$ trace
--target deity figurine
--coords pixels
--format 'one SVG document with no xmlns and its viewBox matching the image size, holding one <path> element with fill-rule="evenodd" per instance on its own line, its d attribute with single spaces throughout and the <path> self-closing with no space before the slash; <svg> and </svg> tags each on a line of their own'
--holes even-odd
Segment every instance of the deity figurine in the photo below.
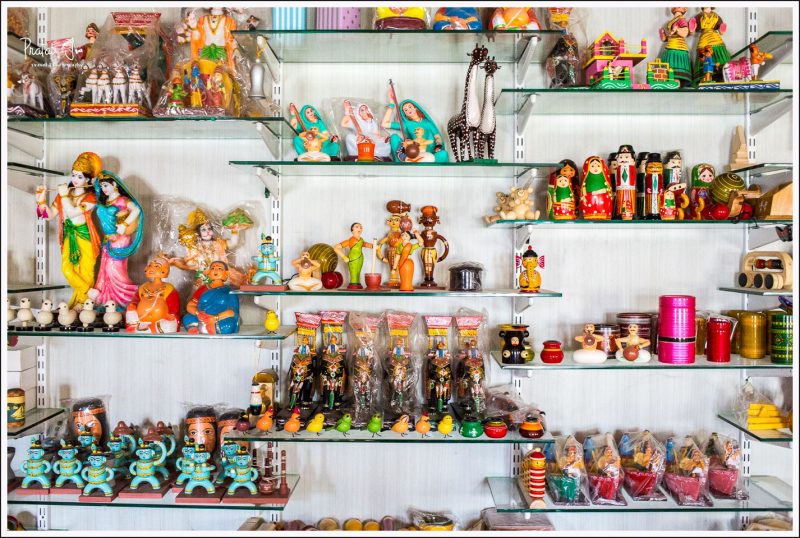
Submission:
<svg viewBox="0 0 800 538">
<path fill-rule="evenodd" d="M 511 7 L 507 8 L 496 8 L 492 14 L 489 26 L 489 30 L 540 30 L 541 27 L 533 7 Z"/>
<path fill-rule="evenodd" d="M 427 406 L 428 412 L 432 420 L 438 423 L 441 413 L 446 412 L 452 393 L 452 378 L 451 355 L 447 347 L 448 331 L 452 318 L 448 316 L 424 316 L 428 339 L 427 363 L 425 380 Z"/>
<path fill-rule="evenodd" d="M 289 391 L 290 397 L 289 408 L 293 408 L 301 403 L 310 404 L 313 397 L 313 359 L 316 353 L 310 348 L 308 336 L 304 336 L 300 344 L 293 355 L 289 371 Z"/>
<path fill-rule="evenodd" d="M 636 178 L 635 151 L 631 145 L 621 145 L 615 157 L 616 167 L 616 185 L 615 194 L 616 200 L 614 213 L 616 217 L 626 220 L 633 220 L 635 215 L 636 193 Z"/>
<path fill-rule="evenodd" d="M 186 307 L 187 312 L 184 316 L 182 322 L 190 334 L 232 334 L 239 332 L 239 300 L 237 295 L 233 294 L 230 286 L 226 284 L 229 276 L 229 269 L 227 263 L 215 260 L 203 274 L 210 280 L 209 284 L 205 284 L 196 290 Z"/>
<path fill-rule="evenodd" d="M 360 279 L 362 266 L 364 261 L 363 248 L 374 249 L 373 243 L 365 242 L 361 236 L 363 231 L 363 227 L 360 223 L 356 222 L 350 226 L 351 233 L 351 237 L 341 242 L 334 246 L 334 250 L 339 257 L 347 263 L 350 276 L 350 281 L 346 289 L 364 289 Z M 348 254 L 343 253 L 345 248 L 349 249 Z"/>
<path fill-rule="evenodd" d="M 83 467 L 81 473 L 81 477 L 87 482 L 83 489 L 82 496 L 90 496 L 94 490 L 99 489 L 105 498 L 111 498 L 114 494 L 114 483 L 115 471 L 111 468 L 107 466 L 107 455 L 101 451 L 93 444 L 91 447 L 91 452 L 87 459 L 87 466 Z"/>
<path fill-rule="evenodd" d="M 609 177 L 608 167 L 600 156 L 592 156 L 586 159 L 583 168 L 583 178 L 581 186 L 580 203 L 582 218 L 589 220 L 610 220 L 613 212 L 612 189 Z"/>
<path fill-rule="evenodd" d="M 434 19 L 433 30 L 482 30 L 482 25 L 481 20 L 478 12 L 476 8 L 462 7 L 445 7 L 437 9 Z"/>
<path fill-rule="evenodd" d="M 320 279 L 313 276 L 314 272 L 320 269 L 321 263 L 311 258 L 309 252 L 305 251 L 300 257 L 292 261 L 292 265 L 298 271 L 298 275 L 290 280 L 288 284 L 289 289 L 295 291 L 315 291 L 322 288 L 322 283 Z"/>
<path fill-rule="evenodd" d="M 172 284 L 163 280 L 169 276 L 170 268 L 169 259 L 162 255 L 158 255 L 151 260 L 145 268 L 145 276 L 151 281 L 142 284 L 128 305 L 125 316 L 126 332 L 141 332 L 159 334 L 177 332 L 180 328 L 180 301 L 178 293 Z"/>
<path fill-rule="evenodd" d="M 541 274 L 535 269 L 538 267 L 544 267 L 544 255 L 540 258 L 537 253 L 533 250 L 530 244 L 521 257 L 520 262 L 519 289 L 521 292 L 534 293 L 538 293 L 541 286 Z"/>
<path fill-rule="evenodd" d="M 605 362 L 607 356 L 605 351 L 598 349 L 598 345 L 606 340 L 604 336 L 595 332 L 595 328 L 594 324 L 585 324 L 582 335 L 575 337 L 575 340 L 581 343 L 581 349 L 575 351 L 573 355 L 574 362 L 582 364 L 595 364 Z"/>
<path fill-rule="evenodd" d="M 660 210 L 663 200 L 664 186 L 663 167 L 660 154 L 651 152 L 648 156 L 645 169 L 644 186 L 644 211 L 643 220 L 660 220 Z"/>
<path fill-rule="evenodd" d="M 424 241 L 422 237 L 416 229 L 410 231 L 404 231 L 400 233 L 400 242 L 395 249 L 396 255 L 393 270 L 398 273 L 400 281 L 399 291 L 414 291 L 413 283 L 414 271 L 415 268 L 412 256 L 413 252 L 420 248 L 420 244 Z M 412 233 L 417 238 L 416 244 L 411 242 Z"/>
<path fill-rule="evenodd" d="M 216 491 L 215 485 L 211 479 L 212 471 L 216 468 L 213 464 L 208 462 L 211 460 L 211 453 L 204 444 L 197 444 L 192 459 L 193 464 L 192 469 L 192 474 L 183 490 L 186 495 L 191 495 L 194 490 L 198 486 L 206 490 L 209 495 L 214 495 Z"/>
<path fill-rule="evenodd" d="M 483 358 L 477 347 L 477 340 L 473 338 L 466 343 L 467 347 L 459 352 L 459 360 L 457 368 L 457 391 L 458 397 L 462 404 L 474 413 L 481 413 L 485 408 L 485 393 L 483 385 L 485 378 L 485 368 Z"/>
<path fill-rule="evenodd" d="M 550 78 L 550 88 L 558 88 L 573 87 L 577 85 L 577 75 L 579 68 L 580 51 L 575 36 L 569 29 L 569 19 L 573 8 L 547 8 L 549 14 L 550 30 L 559 30 L 563 32 L 546 58 L 545 64 L 547 73 Z"/>
<path fill-rule="evenodd" d="M 101 446 L 107 442 L 108 432 L 108 426 L 106 410 L 103 401 L 98 398 L 87 398 L 75 402 L 72 407 L 72 434 L 77 437 L 80 445 L 87 448 L 93 443 Z M 85 437 L 84 441 L 80 437 Z"/>
<path fill-rule="evenodd" d="M 369 106 L 365 103 L 354 103 L 346 98 L 343 102 L 344 112 L 340 125 L 350 131 L 345 136 L 345 145 L 347 153 L 346 160 L 368 160 L 391 161 L 391 146 L 388 141 L 388 135 L 379 123 Z M 369 158 L 359 148 L 372 144 L 372 154 Z"/>
<path fill-rule="evenodd" d="M 109 436 L 107 445 L 108 451 L 113 459 L 111 466 L 117 476 L 126 478 L 130 478 L 129 468 L 131 461 L 131 457 L 135 449 L 135 440 L 130 448 L 126 438 L 124 438 L 117 433 L 117 428 Z"/>
<path fill-rule="evenodd" d="M 660 30 L 660 40 L 665 43 L 660 57 L 662 61 L 668 63 L 673 72 L 675 80 L 679 82 L 681 86 L 689 86 L 692 82 L 692 69 L 688 45 L 686 39 L 690 32 L 689 22 L 685 18 L 687 7 L 674 7 L 670 9 L 673 16 Z"/>
<path fill-rule="evenodd" d="M 217 476 L 214 484 L 222 484 L 227 477 L 227 473 L 235 464 L 235 455 L 240 449 L 247 450 L 237 443 L 232 441 L 223 440 L 220 451 L 220 455 L 219 462 L 221 471 Z"/>
<path fill-rule="evenodd" d="M 650 361 L 650 353 L 645 348 L 650 345 L 650 340 L 642 338 L 638 335 L 639 328 L 637 324 L 630 324 L 628 327 L 628 336 L 624 337 L 618 337 L 615 339 L 618 350 L 616 352 L 616 359 L 622 362 L 632 362 L 641 363 Z"/>
<path fill-rule="evenodd" d="M 434 230 L 434 226 L 439 223 L 438 211 L 437 207 L 428 205 L 421 208 L 421 214 L 418 221 L 424 228 L 420 234 L 421 239 L 418 239 L 422 245 L 421 256 L 423 264 L 424 276 L 424 280 L 419 286 L 425 288 L 443 288 L 435 283 L 434 278 L 434 270 L 437 263 L 445 260 L 449 252 L 449 245 L 445 237 Z M 440 257 L 436 248 L 436 243 L 441 241 L 444 250 Z"/>
<path fill-rule="evenodd" d="M 406 162 L 448 162 L 449 158 L 441 135 L 431 116 L 415 101 L 410 99 L 405 99 L 398 104 L 393 85 L 390 79 L 389 84 L 389 104 L 385 112 L 381 125 L 385 129 L 399 130 L 401 134 L 391 134 L 390 139 L 391 151 L 396 161 Z M 434 144 L 431 152 L 426 151 L 429 144 Z M 420 144 L 420 140 L 427 141 L 424 149 Z M 392 117 L 395 112 L 397 121 L 393 121 Z"/>
<path fill-rule="evenodd" d="M 255 286 L 260 284 L 265 278 L 271 285 L 281 285 L 282 281 L 279 271 L 279 265 L 280 257 L 277 253 L 272 236 L 261 234 L 261 243 L 259 247 L 259 255 L 251 258 L 256 264 L 257 269 L 250 279 L 250 284 Z"/>
<path fill-rule="evenodd" d="M 202 209 L 197 208 L 188 214 L 186 225 L 179 225 L 178 229 L 179 243 L 187 249 L 187 254 L 182 258 L 174 257 L 170 259 L 170 264 L 184 270 L 193 272 L 195 278 L 194 287 L 198 288 L 209 280 L 205 273 L 213 261 L 221 261 L 228 265 L 229 276 L 232 287 L 240 287 L 246 280 L 246 275 L 237 268 L 232 266 L 228 258 L 228 251 L 238 245 L 241 231 L 252 226 L 252 221 L 242 209 L 237 209 L 231 212 L 222 222 L 223 229 L 230 233 L 230 239 L 225 239 L 217 236 L 211 221 Z"/>
<path fill-rule="evenodd" d="M 386 207 L 390 214 L 389 218 L 385 221 L 389 228 L 389 232 L 381 239 L 376 244 L 378 258 L 390 268 L 388 281 L 384 285 L 391 288 L 398 288 L 400 285 L 399 275 L 394 263 L 398 254 L 397 247 L 400 242 L 400 237 L 401 231 L 411 230 L 412 224 L 411 220 L 408 216 L 411 206 L 399 200 L 393 200 L 387 203 Z M 385 243 L 386 247 L 385 250 L 382 248 Z"/>
<path fill-rule="evenodd" d="M 80 474 L 83 466 L 82 462 L 77 457 L 79 450 L 68 441 L 61 439 L 60 443 L 61 447 L 58 451 L 59 458 L 54 462 L 52 470 L 58 476 L 54 487 L 59 488 L 63 487 L 65 483 L 72 482 L 76 488 L 82 488 L 86 485 Z"/>
<path fill-rule="evenodd" d="M 701 220 L 706 219 L 705 212 L 711 208 L 712 202 L 710 195 L 710 188 L 716 175 L 714 167 L 710 164 L 702 163 L 692 167 L 690 195 L 689 193 L 690 204 L 687 218 L 694 220 Z"/>
<path fill-rule="evenodd" d="M 293 144 L 298 156 L 297 161 L 324 161 L 339 160 L 338 136 L 330 133 L 316 108 L 310 105 L 303 106 L 299 112 L 294 104 L 290 103 L 289 107 L 290 115 L 289 123 L 298 135 L 293 138 Z"/>
<path fill-rule="evenodd" d="M 390 390 L 390 400 L 389 405 L 392 410 L 399 412 L 406 408 L 407 395 L 411 364 L 410 353 L 406 351 L 404 338 L 400 337 L 395 339 L 394 344 L 388 360 L 389 365 L 388 378 Z"/>
<path fill-rule="evenodd" d="M 128 489 L 136 491 L 142 483 L 148 484 L 153 492 L 160 490 L 163 485 L 156 475 L 157 467 L 164 464 L 167 456 L 167 450 L 165 444 L 159 440 L 154 439 L 147 441 L 139 438 L 139 444 L 135 453 L 137 460 L 131 463 L 129 467 L 129 471 L 134 477 Z"/>
<path fill-rule="evenodd" d="M 37 218 L 48 220 L 59 216 L 59 231 L 58 235 L 62 258 L 61 269 L 67 281 L 74 290 L 69 303 L 70 308 L 85 301 L 95 282 L 95 267 L 100 251 L 100 234 L 96 227 L 92 216 L 97 200 L 94 190 L 95 179 L 102 172 L 102 161 L 96 153 L 86 152 L 79 155 L 72 167 L 71 182 L 58 186 L 58 193 L 51 206 L 47 201 L 47 188 L 44 184 L 37 187 L 35 197 L 37 204 Z"/>
<path fill-rule="evenodd" d="M 193 462 L 193 457 L 195 450 L 195 446 L 194 439 L 188 436 L 184 436 L 184 444 L 182 448 L 182 456 L 177 459 L 175 463 L 176 468 L 179 472 L 179 474 L 174 483 L 179 486 L 184 484 L 192 475 L 194 463 Z"/>
<path fill-rule="evenodd" d="M 697 43 L 697 59 L 695 67 L 694 82 L 699 82 L 705 72 L 704 63 L 707 58 L 710 64 L 716 68 L 711 74 L 713 79 L 717 69 L 730 61 L 730 55 L 722 38 L 728 27 L 712 7 L 701 7 L 701 11 L 689 21 L 689 28 L 690 32 L 700 31 Z M 710 49 L 704 52 L 706 48 Z"/>
<path fill-rule="evenodd" d="M 232 16 L 225 14 L 225 9 L 217 7 L 211 7 L 208 14 L 197 17 L 193 9 L 184 21 L 190 32 L 191 60 L 205 59 L 219 64 L 224 62 L 230 71 L 235 72 L 234 52 L 237 46 L 232 32 L 237 29 L 237 22 Z"/>
<path fill-rule="evenodd" d="M 258 493 L 255 483 L 259 476 L 259 471 L 252 466 L 252 457 L 247 449 L 239 448 L 233 456 L 233 460 L 232 465 L 225 470 L 225 476 L 232 479 L 231 483 L 227 490 L 226 495 L 233 496 L 239 488 L 245 488 L 249 491 L 250 495 L 257 495 Z"/>
<path fill-rule="evenodd" d="M 51 487 L 51 483 L 49 475 L 52 469 L 52 464 L 44 458 L 45 452 L 37 438 L 33 437 L 31 441 L 31 445 L 27 452 L 28 458 L 22 462 L 22 470 L 26 475 L 20 487 L 23 489 L 29 489 L 33 483 L 39 484 L 35 489 L 44 493 Z"/>
<path fill-rule="evenodd" d="M 345 359 L 347 352 L 344 340 L 343 325 L 348 314 L 343 311 L 322 311 L 321 315 L 323 330 L 323 346 L 319 375 L 322 405 L 324 410 L 332 410 L 342 405 L 347 383 L 347 371 Z"/>
</svg>

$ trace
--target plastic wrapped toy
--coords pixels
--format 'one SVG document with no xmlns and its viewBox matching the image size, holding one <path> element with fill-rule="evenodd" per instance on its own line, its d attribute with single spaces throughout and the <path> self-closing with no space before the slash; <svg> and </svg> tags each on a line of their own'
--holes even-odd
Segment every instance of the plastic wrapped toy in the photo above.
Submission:
<svg viewBox="0 0 800 538">
<path fill-rule="evenodd" d="M 76 90 L 79 69 L 75 60 L 74 43 L 72 38 L 61 39 L 48 41 L 48 48 L 50 52 L 51 66 L 48 78 L 49 101 L 54 104 L 54 115 L 59 117 L 67 116 Z"/>
<path fill-rule="evenodd" d="M 425 7 L 415 6 L 408 6 L 404 7 L 381 7 L 375 8 L 373 27 L 377 30 L 418 30 L 427 28 L 427 13 Z"/>
<path fill-rule="evenodd" d="M 348 318 L 348 324 L 355 338 L 351 338 L 350 370 L 351 374 L 350 386 L 352 390 L 353 411 L 352 416 L 353 426 L 360 427 L 368 422 L 378 410 L 378 399 L 381 369 L 377 367 L 377 360 L 375 347 L 378 327 L 381 320 L 381 316 L 359 312 L 350 312 Z"/>
<path fill-rule="evenodd" d="M 580 49 L 572 27 L 575 26 L 570 19 L 573 8 L 566 7 L 564 8 L 547 8 L 548 18 L 548 29 L 562 31 L 563 35 L 559 37 L 546 59 L 545 64 L 547 74 L 550 78 L 550 88 L 558 88 L 573 87 L 578 85 L 580 58 Z"/>
<path fill-rule="evenodd" d="M 730 437 L 713 432 L 703 445 L 702 450 L 705 456 L 709 458 L 708 481 L 710 491 L 714 497 L 730 499 L 745 499 L 749 498 L 741 471 L 741 451 L 738 441 Z"/>
<path fill-rule="evenodd" d="M 483 26 L 477 9 L 466 7 L 454 7 L 444 8 L 437 9 L 433 22 L 433 30 L 482 30 Z"/>
<path fill-rule="evenodd" d="M 455 318 L 458 339 L 456 361 L 456 379 L 455 383 L 456 401 L 465 413 L 469 413 L 481 415 L 486 407 L 484 350 L 485 340 L 482 335 L 485 317 L 483 314 L 465 309 L 459 309 Z"/>
<path fill-rule="evenodd" d="M 398 161 L 411 163 L 418 162 L 448 162 L 449 158 L 442 136 L 433 118 L 414 100 L 408 98 L 398 102 L 393 83 L 390 79 L 389 84 L 388 98 L 389 102 L 381 122 L 381 128 L 401 131 L 390 135 L 389 141 L 393 158 Z"/>
<path fill-rule="evenodd" d="M 429 531 L 449 531 L 456 530 L 458 525 L 458 521 L 452 513 L 448 512 L 434 512 L 411 508 L 409 511 L 409 517 L 413 525 L 420 530 Z"/>
<path fill-rule="evenodd" d="M 358 98 L 332 99 L 330 106 L 330 113 L 334 120 L 339 137 L 344 143 L 343 160 L 351 160 L 370 161 L 374 160 L 383 161 L 391 161 L 391 146 L 389 142 L 389 132 L 381 125 L 377 115 L 379 111 L 379 105 L 374 101 Z"/>
<path fill-rule="evenodd" d="M 343 405 L 348 379 L 348 371 L 346 362 L 347 348 L 344 331 L 344 326 L 347 315 L 347 311 L 320 311 L 322 330 L 322 344 L 321 357 L 318 368 L 322 410 L 332 415 L 329 419 L 334 421 L 338 419 L 335 413 L 329 413 L 338 409 Z"/>
<path fill-rule="evenodd" d="M 687 436 L 682 438 L 669 437 L 665 442 L 666 454 L 666 469 L 664 480 L 667 489 L 676 502 L 682 506 L 712 506 L 713 502 L 708 494 L 708 476 L 709 460 L 695 443 L 691 437 Z"/>
<path fill-rule="evenodd" d="M 664 445 L 653 436 L 648 430 L 641 432 L 632 432 L 622 434 L 619 445 L 619 452 L 623 469 L 625 489 L 634 500 L 666 500 L 658 487 L 663 477 L 666 457 Z"/>
<path fill-rule="evenodd" d="M 51 108 L 47 88 L 47 71 L 43 68 L 36 66 L 32 58 L 28 58 L 23 63 L 9 64 L 7 86 L 7 116 L 22 116 L 36 118 L 47 118 Z"/>
<path fill-rule="evenodd" d="M 611 433 L 596 435 L 586 438 L 583 446 L 586 469 L 588 474 L 590 497 L 593 504 L 628 505 L 621 493 L 621 487 L 623 480 L 623 474 L 620 456 L 615 442 Z"/>
<path fill-rule="evenodd" d="M 449 348 L 449 329 L 452 322 L 452 316 L 423 316 L 426 332 L 427 341 L 426 364 L 423 384 L 428 414 L 434 424 L 438 422 L 442 414 L 448 412 L 450 399 L 453 391 L 452 357 Z"/>
<path fill-rule="evenodd" d="M 536 15 L 534 7 L 511 7 L 509 8 L 496 8 L 492 15 L 489 26 L 489 30 L 540 30 L 541 26 Z"/>
<path fill-rule="evenodd" d="M 297 134 L 293 140 L 293 145 L 296 152 L 298 161 L 339 161 L 339 151 L 338 136 L 331 132 L 315 107 L 311 105 L 303 105 L 299 112 L 294 104 L 290 103 L 289 107 L 290 117 L 290 124 Z"/>
<path fill-rule="evenodd" d="M 412 327 L 416 316 L 412 313 L 389 311 L 384 314 L 388 329 L 388 339 L 384 342 L 386 350 L 384 354 L 383 366 L 386 373 L 384 380 L 385 389 L 386 421 L 393 421 L 401 415 L 412 413 L 416 406 L 416 388 L 420 373 L 420 362 L 413 349 Z"/>
<path fill-rule="evenodd" d="M 556 437 L 554 443 L 546 445 L 545 455 L 547 460 L 546 467 L 546 481 L 550 496 L 555 505 L 588 505 L 589 502 L 585 493 L 586 475 L 582 446 L 572 435 Z"/>
<path fill-rule="evenodd" d="M 298 419 L 305 420 L 310 416 L 316 407 L 313 402 L 315 389 L 314 380 L 317 352 L 317 333 L 321 320 L 321 316 L 314 314 L 296 312 L 296 344 L 287 375 L 287 396 L 284 401 L 286 404 L 276 416 L 276 423 L 281 428 L 294 412 L 298 415 Z"/>
</svg>

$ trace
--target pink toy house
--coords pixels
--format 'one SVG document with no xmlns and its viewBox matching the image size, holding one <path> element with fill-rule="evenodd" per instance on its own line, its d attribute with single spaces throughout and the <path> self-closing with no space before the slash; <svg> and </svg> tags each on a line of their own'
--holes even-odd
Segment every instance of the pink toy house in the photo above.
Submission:
<svg viewBox="0 0 800 538">
<path fill-rule="evenodd" d="M 633 84 L 632 68 L 647 57 L 647 48 L 646 39 L 642 39 L 639 53 L 626 50 L 626 42 L 622 39 L 618 39 L 609 32 L 605 32 L 588 47 L 587 52 L 589 57 L 584 66 L 587 84 L 595 88 L 612 89 L 646 89 L 646 84 Z"/>
</svg>

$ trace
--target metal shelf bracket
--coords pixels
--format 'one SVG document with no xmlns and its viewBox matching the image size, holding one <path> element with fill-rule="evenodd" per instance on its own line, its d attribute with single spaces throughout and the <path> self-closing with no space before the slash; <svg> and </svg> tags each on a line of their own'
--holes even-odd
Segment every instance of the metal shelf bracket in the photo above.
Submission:
<svg viewBox="0 0 800 538">
<path fill-rule="evenodd" d="M 515 83 L 517 87 L 521 87 L 524 83 L 526 75 L 531 64 L 532 59 L 540 40 L 539 36 L 535 36 L 528 39 L 520 59 L 516 62 L 515 79 Z"/>
</svg>

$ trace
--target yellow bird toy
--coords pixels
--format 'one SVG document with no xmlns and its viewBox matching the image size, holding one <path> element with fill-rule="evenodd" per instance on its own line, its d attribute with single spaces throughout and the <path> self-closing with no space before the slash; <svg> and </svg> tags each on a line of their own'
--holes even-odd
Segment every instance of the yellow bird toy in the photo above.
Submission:
<svg viewBox="0 0 800 538">
<path fill-rule="evenodd" d="M 321 412 L 314 415 L 311 421 L 309 421 L 306 427 L 306 431 L 319 435 L 323 428 L 324 424 L 324 416 Z"/>
<path fill-rule="evenodd" d="M 393 432 L 400 433 L 403 437 L 407 434 L 409 427 L 409 415 L 403 414 L 392 427 L 391 429 Z"/>
<path fill-rule="evenodd" d="M 450 437 L 449 436 L 453 429 L 453 419 L 451 415 L 445 415 L 438 424 L 437 428 L 438 432 L 442 434 L 446 437 Z"/>
<path fill-rule="evenodd" d="M 267 310 L 264 325 L 265 329 L 270 333 L 275 333 L 280 326 L 280 321 L 278 316 L 276 312 L 272 310 Z"/>
</svg>

